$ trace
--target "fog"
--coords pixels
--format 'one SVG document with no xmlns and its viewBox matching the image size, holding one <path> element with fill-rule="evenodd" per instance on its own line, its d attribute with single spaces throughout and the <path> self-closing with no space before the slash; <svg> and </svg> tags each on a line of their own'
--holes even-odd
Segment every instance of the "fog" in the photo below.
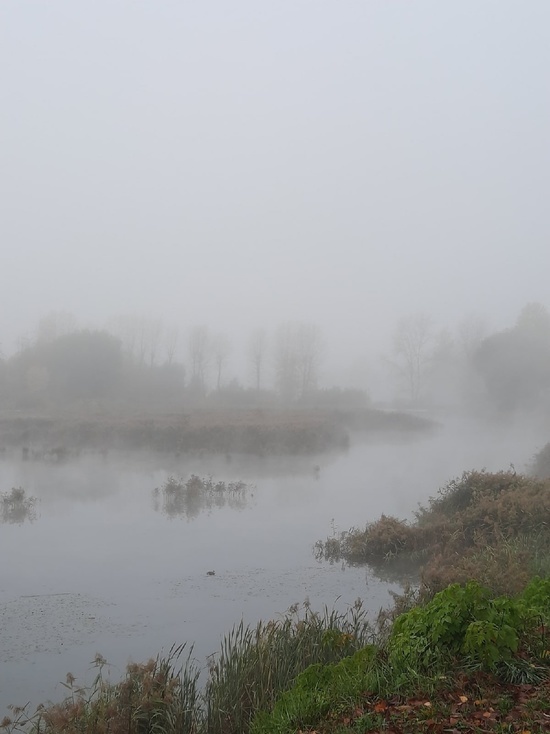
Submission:
<svg viewBox="0 0 550 734">
<path fill-rule="evenodd" d="M 479 313 L 495 331 L 511 325 L 526 302 L 547 303 L 550 100 L 547 93 L 549 54 L 545 31 L 550 20 L 547 2 L 364 3 L 227 3 L 30 2 L 3 2 L 0 11 L 0 64 L 3 94 L 0 234 L 2 245 L 0 340 L 4 354 L 14 353 L 22 337 L 32 335 L 40 318 L 52 311 L 70 311 L 82 327 L 105 328 L 117 314 L 146 315 L 187 331 L 202 322 L 242 343 L 253 328 L 295 320 L 318 323 L 327 344 L 326 383 L 346 381 L 353 364 L 375 364 L 390 349 L 392 332 L 402 315 L 429 314 L 440 328 L 455 329 L 465 314 Z"/>
<path fill-rule="evenodd" d="M 0 655 L 0 718 L 7 705 L 63 696 L 59 681 L 71 668 L 79 680 L 91 675 L 87 664 L 98 651 L 109 655 L 115 680 L 130 658 L 140 660 L 187 640 L 205 660 L 234 623 L 277 617 L 297 601 L 348 609 L 360 595 L 373 615 L 402 583 L 376 578 L 370 569 L 314 557 L 314 542 L 388 513 L 407 520 L 448 481 L 471 469 L 524 471 L 550 435 L 550 216 L 549 4 L 545 2 L 372 2 L 232 2 L 5 0 L 0 5 L 0 243 L 0 549 L 4 564 L 0 609 L 5 644 Z"/>
</svg>

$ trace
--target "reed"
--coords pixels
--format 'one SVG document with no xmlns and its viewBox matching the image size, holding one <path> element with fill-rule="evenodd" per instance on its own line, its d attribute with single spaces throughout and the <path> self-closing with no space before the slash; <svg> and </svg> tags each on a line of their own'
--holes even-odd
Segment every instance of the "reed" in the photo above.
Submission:
<svg viewBox="0 0 550 734">
<path fill-rule="evenodd" d="M 209 664 L 209 678 L 204 692 L 205 730 L 209 734 L 241 734 L 248 732 L 251 721 L 258 710 L 270 710 L 280 695 L 290 687 L 298 674 L 314 663 L 331 663 L 353 654 L 373 639 L 373 633 L 359 600 L 346 614 L 326 609 L 321 613 L 313 612 L 306 601 L 301 615 L 296 604 L 282 620 L 265 623 L 261 622 L 254 628 L 239 623 L 223 640 L 220 652 Z"/>
</svg>

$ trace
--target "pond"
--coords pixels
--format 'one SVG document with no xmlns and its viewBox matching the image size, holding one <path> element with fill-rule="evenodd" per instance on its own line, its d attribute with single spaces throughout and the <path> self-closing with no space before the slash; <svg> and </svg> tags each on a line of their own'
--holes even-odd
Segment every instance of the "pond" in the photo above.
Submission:
<svg viewBox="0 0 550 734">
<path fill-rule="evenodd" d="M 301 458 L 189 457 L 137 454 L 90 455 L 62 463 L 24 461 L 9 455 L 0 459 L 0 493 L 21 487 L 27 498 L 36 498 L 27 516 L 8 512 L 0 528 L 1 575 L 0 580 L 0 718 L 8 705 L 61 699 L 66 692 L 61 683 L 70 670 L 82 684 L 92 680 L 95 673 L 91 663 L 98 652 L 111 664 L 111 676 L 118 679 L 129 660 L 142 661 L 182 641 L 195 642 L 195 656 L 201 661 L 218 650 L 220 637 L 242 619 L 251 623 L 281 616 L 292 604 L 310 599 L 313 609 L 349 607 L 359 597 L 373 614 L 390 603 L 389 589 L 399 591 L 399 584 L 387 585 L 365 569 L 317 562 L 312 550 L 316 540 L 374 519 L 383 513 L 406 518 L 450 479 L 471 468 L 506 469 L 512 462 L 519 471 L 547 438 L 534 430 L 488 427 L 448 420 L 436 432 L 413 439 L 391 436 L 354 438 L 347 453 Z M 226 482 L 245 482 L 248 487 L 202 503 L 172 505 L 160 489 L 170 477 L 188 479 L 192 474 Z"/>
</svg>

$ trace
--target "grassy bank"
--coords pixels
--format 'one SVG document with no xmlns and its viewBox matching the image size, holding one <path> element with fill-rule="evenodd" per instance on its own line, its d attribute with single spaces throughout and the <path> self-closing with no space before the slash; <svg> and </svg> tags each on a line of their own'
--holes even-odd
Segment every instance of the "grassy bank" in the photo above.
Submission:
<svg viewBox="0 0 550 734">
<path fill-rule="evenodd" d="M 518 596 L 496 596 L 476 582 L 451 585 L 428 601 L 398 615 L 391 629 L 370 626 L 359 604 L 345 615 L 332 613 L 316 614 L 307 607 L 301 616 L 293 609 L 286 618 L 252 627 L 238 626 L 223 640 L 220 652 L 208 661 L 206 686 L 199 687 L 200 666 L 185 647 L 175 649 L 165 658 L 129 666 L 123 680 L 113 685 L 104 679 L 105 661 L 98 655 L 96 680 L 89 689 L 81 689 L 71 674 L 67 678 L 68 697 L 63 702 L 43 708 L 29 718 L 26 711 L 14 711 L 12 720 L 6 719 L 0 725 L 6 732 L 29 731 L 56 734 L 79 732 L 86 734 L 276 734 L 366 732 L 544 732 L 550 727 L 550 641 L 546 633 L 550 618 L 550 580 L 534 579 Z"/>
<path fill-rule="evenodd" d="M 362 528 L 354 528 L 315 544 L 318 555 L 330 560 L 344 560 L 353 564 L 369 564 L 381 574 L 412 574 L 420 579 L 422 595 L 429 597 L 449 584 L 476 579 L 496 593 L 518 593 L 535 574 L 550 575 L 550 479 L 539 479 L 507 471 L 492 473 L 472 470 L 447 485 L 424 507 L 417 512 L 415 522 L 384 516 Z"/>
<path fill-rule="evenodd" d="M 435 425 L 428 420 L 408 415 L 374 410 L 338 411 L 311 409 L 273 409 L 251 410 L 220 409 L 212 410 L 196 410 L 188 413 L 149 415 L 80 414 L 75 412 L 63 414 L 39 415 L 7 414 L 0 416 L 0 448 L 21 450 L 28 459 L 59 461 L 83 450 L 107 451 L 112 449 L 133 450 L 149 450 L 176 453 L 209 452 L 218 453 L 241 453 L 257 455 L 295 454 L 312 454 L 348 448 L 350 431 L 372 431 L 422 433 Z"/>
</svg>

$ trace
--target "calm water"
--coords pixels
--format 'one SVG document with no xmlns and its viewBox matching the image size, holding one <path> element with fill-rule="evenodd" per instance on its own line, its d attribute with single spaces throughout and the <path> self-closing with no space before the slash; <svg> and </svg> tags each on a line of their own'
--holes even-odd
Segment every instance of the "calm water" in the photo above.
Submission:
<svg viewBox="0 0 550 734">
<path fill-rule="evenodd" d="M 365 570 L 317 562 L 311 549 L 316 540 L 355 525 L 362 525 L 384 513 L 406 518 L 444 483 L 469 468 L 506 469 L 512 462 L 519 471 L 547 438 L 530 430 L 490 429 L 455 423 L 443 426 L 436 434 L 413 440 L 381 438 L 355 441 L 347 454 L 294 460 L 284 459 L 252 460 L 237 456 L 206 459 L 135 455 L 91 456 L 60 465 L 26 462 L 7 457 L 0 461 L 0 492 L 20 486 L 37 499 L 35 520 L 0 525 L 0 717 L 8 705 L 62 698 L 65 690 L 59 683 L 70 670 L 81 683 L 93 679 L 92 659 L 98 651 L 112 664 L 112 675 L 117 678 L 129 660 L 143 660 L 186 640 L 194 643 L 199 661 L 217 650 L 221 636 L 243 618 L 249 622 L 277 617 L 292 604 L 309 598 L 315 610 L 326 606 L 344 609 L 360 597 L 373 613 L 390 602 L 388 587 Z M 242 480 L 253 485 L 245 501 L 195 509 L 195 514 L 170 516 L 163 512 L 162 494 L 155 497 L 154 489 L 172 475 L 186 478 L 193 473 L 225 481 Z"/>
</svg>

